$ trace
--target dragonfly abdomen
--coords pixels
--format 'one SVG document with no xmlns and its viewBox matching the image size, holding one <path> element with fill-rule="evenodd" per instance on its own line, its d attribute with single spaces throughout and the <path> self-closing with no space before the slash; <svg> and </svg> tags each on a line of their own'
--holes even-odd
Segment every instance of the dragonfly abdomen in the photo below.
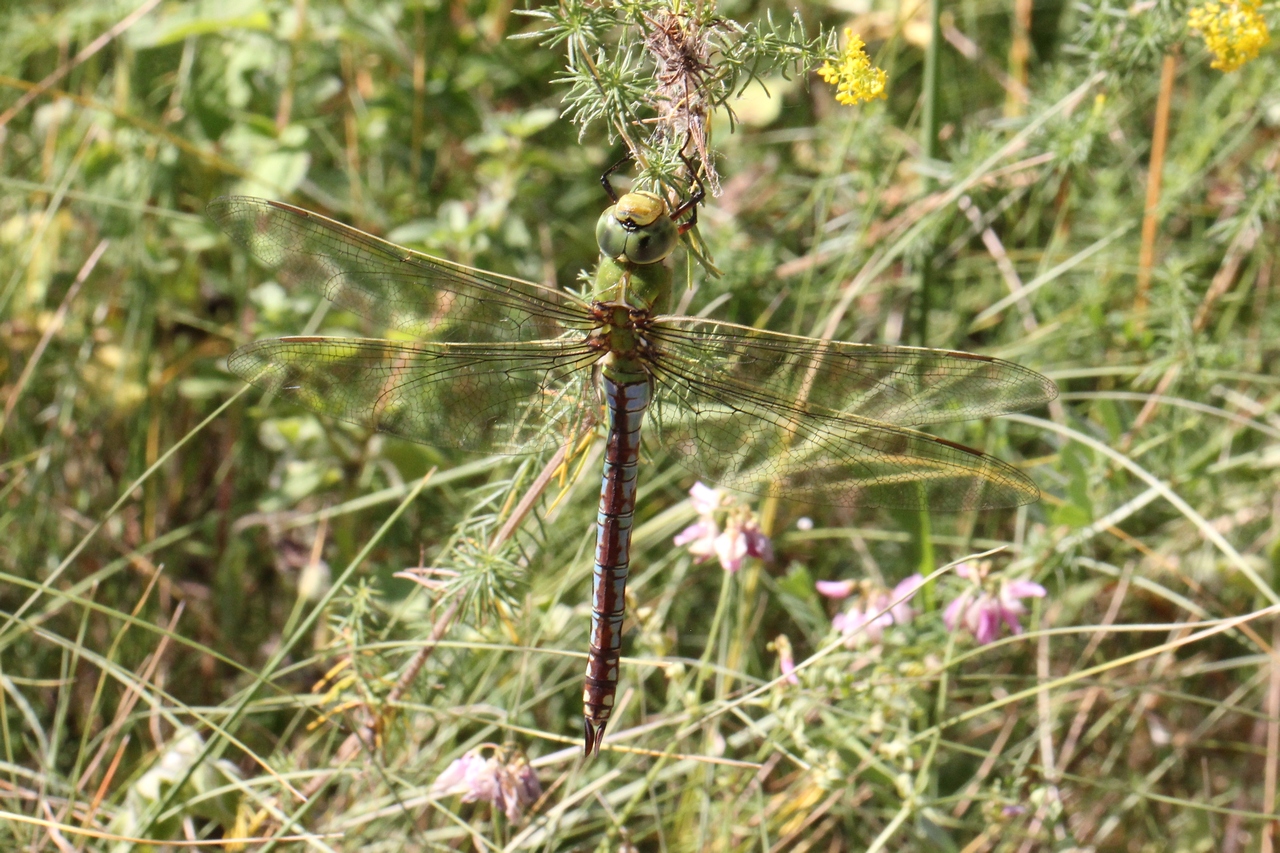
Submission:
<svg viewBox="0 0 1280 853">
<path fill-rule="evenodd" d="M 612 711 L 617 685 L 625 604 L 625 588 L 629 567 L 629 554 L 636 494 L 636 482 L 641 424 L 650 399 L 649 382 L 617 383 L 603 375 L 601 379 L 608 415 L 608 431 L 597 523 L 597 546 L 592 588 L 592 624 L 583 698 L 586 755 L 596 753 Z"/>
</svg>

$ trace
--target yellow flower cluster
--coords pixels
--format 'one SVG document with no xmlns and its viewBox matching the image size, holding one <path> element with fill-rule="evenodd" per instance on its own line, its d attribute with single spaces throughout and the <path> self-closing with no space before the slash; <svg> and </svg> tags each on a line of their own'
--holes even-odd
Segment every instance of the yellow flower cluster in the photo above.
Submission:
<svg viewBox="0 0 1280 853">
<path fill-rule="evenodd" d="M 886 98 L 887 73 L 874 67 L 864 50 L 865 44 L 849 27 L 844 32 L 847 43 L 838 60 L 838 65 L 834 66 L 828 60 L 817 72 L 826 83 L 837 85 L 836 100 L 842 104 L 852 105 L 878 98 Z"/>
<path fill-rule="evenodd" d="M 1229 2 L 1207 2 L 1190 10 L 1188 20 L 1190 26 L 1200 31 L 1207 47 L 1215 54 L 1215 60 L 1210 64 L 1213 68 L 1228 72 L 1236 70 L 1257 56 L 1260 49 L 1269 43 L 1270 38 L 1266 22 L 1258 10 L 1258 0 L 1229 0 Z"/>
</svg>

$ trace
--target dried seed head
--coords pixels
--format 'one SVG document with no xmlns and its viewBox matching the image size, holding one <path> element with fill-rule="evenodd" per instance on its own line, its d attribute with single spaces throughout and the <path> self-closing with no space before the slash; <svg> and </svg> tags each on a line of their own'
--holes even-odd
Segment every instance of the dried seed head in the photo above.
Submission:
<svg viewBox="0 0 1280 853">
<path fill-rule="evenodd" d="M 709 115 L 717 100 L 711 89 L 715 84 L 714 77 L 707 74 L 713 69 L 709 61 L 713 49 L 709 39 L 714 27 L 704 27 L 695 17 L 663 11 L 644 16 L 650 28 L 645 44 L 655 62 L 655 78 L 658 83 L 651 104 L 658 113 L 659 135 L 665 138 L 688 139 L 696 152 L 707 185 L 713 196 L 720 192 L 719 178 L 708 148 Z"/>
</svg>

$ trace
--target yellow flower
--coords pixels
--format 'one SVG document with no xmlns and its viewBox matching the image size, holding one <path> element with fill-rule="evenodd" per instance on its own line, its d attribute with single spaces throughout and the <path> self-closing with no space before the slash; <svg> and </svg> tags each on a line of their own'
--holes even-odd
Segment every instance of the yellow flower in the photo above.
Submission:
<svg viewBox="0 0 1280 853">
<path fill-rule="evenodd" d="M 864 50 L 865 44 L 849 27 L 843 30 L 847 43 L 838 59 L 838 65 L 834 66 L 828 60 L 817 72 L 826 83 L 837 85 L 836 100 L 842 104 L 851 105 L 877 98 L 886 98 L 887 73 L 874 67 Z"/>
<path fill-rule="evenodd" d="M 1270 38 L 1266 22 L 1258 10 L 1258 0 L 1229 0 L 1229 2 L 1207 2 L 1190 10 L 1188 20 L 1190 26 L 1200 31 L 1207 47 L 1216 55 L 1211 67 L 1227 72 L 1236 70 L 1257 56 L 1260 49 L 1269 43 Z"/>
</svg>

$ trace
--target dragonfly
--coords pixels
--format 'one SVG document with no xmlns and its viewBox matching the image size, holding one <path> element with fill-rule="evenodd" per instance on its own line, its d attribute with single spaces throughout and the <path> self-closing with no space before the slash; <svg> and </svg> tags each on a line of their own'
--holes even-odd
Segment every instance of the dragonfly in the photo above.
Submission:
<svg viewBox="0 0 1280 853">
<path fill-rule="evenodd" d="M 951 511 L 1009 508 L 1037 501 L 1040 492 L 1024 473 L 987 453 L 917 430 L 934 424 L 994 416 L 1043 405 L 1057 396 L 1055 383 L 1030 369 L 994 357 L 957 351 L 847 342 L 795 336 L 708 318 L 668 314 L 674 281 L 670 258 L 696 218 L 701 191 L 675 208 L 658 194 L 637 190 L 618 195 L 606 173 L 602 180 L 610 202 L 595 225 L 600 255 L 590 290 L 582 295 L 423 254 L 290 204 L 248 197 L 223 197 L 210 202 L 208 213 L 233 241 L 272 268 L 284 285 L 312 288 L 336 306 L 393 332 L 394 339 L 298 336 L 253 342 L 230 355 L 228 369 L 249 383 L 327 416 L 422 443 L 484 453 L 526 454 L 577 446 L 603 426 L 604 453 L 591 598 L 591 628 L 583 694 L 585 755 L 597 754 L 613 709 L 618 681 L 642 430 L 658 451 L 668 453 L 698 478 L 737 491 L 812 504 Z"/>
</svg>

